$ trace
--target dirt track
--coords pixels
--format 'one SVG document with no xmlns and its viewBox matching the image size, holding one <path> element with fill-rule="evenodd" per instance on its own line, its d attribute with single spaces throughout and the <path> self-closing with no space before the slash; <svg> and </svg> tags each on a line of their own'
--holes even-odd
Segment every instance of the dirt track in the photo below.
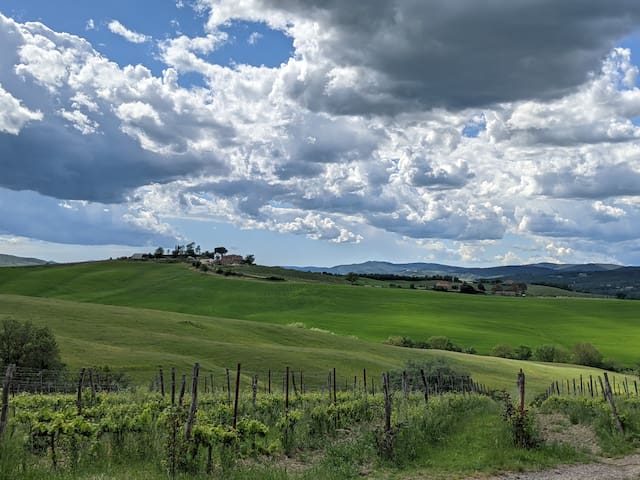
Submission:
<svg viewBox="0 0 640 480">
<path fill-rule="evenodd" d="M 600 480 L 635 480 L 640 479 L 640 453 L 618 459 L 602 458 L 597 462 L 588 464 L 556 467 L 550 470 L 535 472 L 527 472 L 511 473 L 489 477 L 485 480 Z"/>
</svg>

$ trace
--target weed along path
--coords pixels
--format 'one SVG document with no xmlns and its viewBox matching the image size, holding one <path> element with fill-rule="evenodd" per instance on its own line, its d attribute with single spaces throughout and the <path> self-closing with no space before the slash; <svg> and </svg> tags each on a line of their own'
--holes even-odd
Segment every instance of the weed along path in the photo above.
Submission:
<svg viewBox="0 0 640 480">
<path fill-rule="evenodd" d="M 482 480 L 589 480 L 593 479 L 602 480 L 633 480 L 640 479 L 640 454 L 637 453 L 632 455 L 619 458 L 599 458 L 596 462 L 585 464 L 561 466 L 548 470 L 533 472 L 525 472 L 509 473 L 490 477 L 486 477 Z M 482 477 L 472 477 L 474 480 Z"/>
</svg>

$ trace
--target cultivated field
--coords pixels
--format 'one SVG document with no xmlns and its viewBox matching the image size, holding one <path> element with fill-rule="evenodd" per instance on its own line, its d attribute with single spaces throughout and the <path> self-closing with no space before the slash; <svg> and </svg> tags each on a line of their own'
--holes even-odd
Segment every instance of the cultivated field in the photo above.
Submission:
<svg viewBox="0 0 640 480">
<path fill-rule="evenodd" d="M 637 302 L 608 299 L 576 298 L 514 298 L 464 295 L 415 290 L 343 285 L 336 284 L 336 277 L 293 272 L 289 281 L 272 281 L 197 272 L 183 264 L 167 264 L 120 262 L 116 261 L 65 266 L 0 269 L 0 293 L 53 298 L 73 301 L 125 306 L 284 325 L 297 323 L 378 343 L 391 336 L 408 336 L 415 340 L 424 340 L 434 335 L 445 335 L 458 345 L 475 348 L 479 353 L 488 354 L 496 344 L 527 345 L 534 348 L 543 344 L 556 344 L 569 349 L 577 342 L 593 343 L 605 356 L 627 365 L 633 365 L 640 360 L 636 346 L 640 341 L 640 306 Z M 331 283 L 322 283 L 324 276 Z"/>
</svg>

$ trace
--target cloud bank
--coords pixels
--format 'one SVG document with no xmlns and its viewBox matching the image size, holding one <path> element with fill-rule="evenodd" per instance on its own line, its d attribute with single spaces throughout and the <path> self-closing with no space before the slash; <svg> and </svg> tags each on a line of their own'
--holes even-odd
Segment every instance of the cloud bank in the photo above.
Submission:
<svg viewBox="0 0 640 480">
<path fill-rule="evenodd" d="M 476 2 L 469 0 L 446 2 L 402 0 L 355 5 L 329 0 L 199 0 L 199 8 L 208 16 L 202 37 L 177 36 L 156 42 L 165 69 L 160 77 L 143 65 L 121 67 L 98 53 L 86 40 L 33 23 L 21 23 L 0 14 L 0 120 L 1 196 L 12 202 L 21 194 L 23 222 L 0 220 L 0 233 L 67 242 L 52 226 L 52 220 L 87 230 L 85 243 L 168 243 L 178 235 L 163 223 L 162 218 L 206 218 L 250 228 L 304 235 L 311 239 L 339 243 L 363 243 L 372 232 L 382 232 L 449 256 L 453 244 L 460 260 L 471 261 L 507 239 L 524 239 L 553 260 L 583 259 L 601 249 L 610 258 L 637 263 L 640 210 L 640 92 L 630 50 L 615 47 L 615 41 L 640 26 L 640 4 L 634 1 L 587 2 L 581 1 Z M 295 53 L 276 69 L 246 65 L 220 66 L 208 57 L 229 39 L 222 27 L 239 20 L 265 23 L 293 38 Z M 87 202 L 79 214 L 70 215 L 53 206 L 70 201 Z M 132 41 L 151 41 L 114 23 L 110 29 Z M 38 204 L 57 213 L 34 229 Z M 203 85 L 182 86 L 181 77 L 195 72 L 203 77 Z M 500 259 L 525 258 L 504 250 Z M 92 233 L 89 225 L 109 225 Z"/>
</svg>

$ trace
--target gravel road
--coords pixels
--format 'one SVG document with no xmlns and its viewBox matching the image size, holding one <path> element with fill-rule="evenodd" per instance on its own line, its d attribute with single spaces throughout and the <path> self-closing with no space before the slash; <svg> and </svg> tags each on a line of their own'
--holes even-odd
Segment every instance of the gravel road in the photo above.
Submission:
<svg viewBox="0 0 640 480">
<path fill-rule="evenodd" d="M 616 459 L 604 458 L 600 458 L 598 462 L 587 464 L 557 467 L 550 470 L 535 472 L 530 472 L 510 473 L 486 478 L 485 480 L 601 480 L 640 480 L 640 454 L 633 455 Z"/>
</svg>

